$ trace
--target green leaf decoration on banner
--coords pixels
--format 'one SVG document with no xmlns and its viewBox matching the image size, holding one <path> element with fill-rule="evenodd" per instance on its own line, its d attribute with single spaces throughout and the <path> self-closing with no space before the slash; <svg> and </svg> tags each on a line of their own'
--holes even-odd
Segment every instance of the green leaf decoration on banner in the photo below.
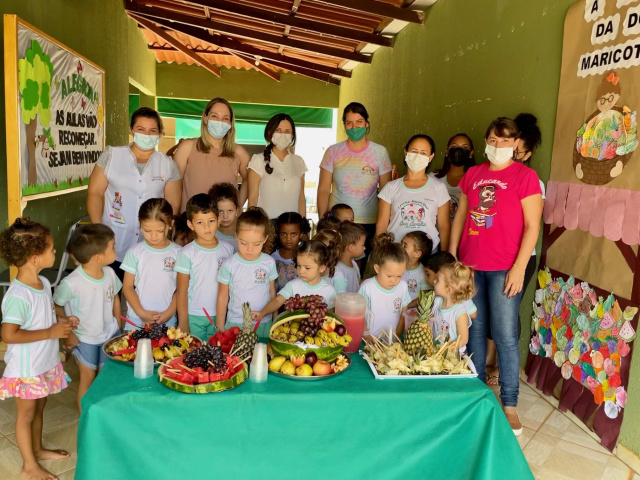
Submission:
<svg viewBox="0 0 640 480">
<path fill-rule="evenodd" d="M 575 320 L 578 317 L 579 313 L 578 308 L 574 305 L 573 304 L 568 307 L 571 313 L 570 318 L 571 320 Z"/>
<path fill-rule="evenodd" d="M 600 320 L 597 316 L 596 318 L 592 320 L 590 327 L 590 333 L 592 337 L 596 337 L 600 329 Z"/>
</svg>

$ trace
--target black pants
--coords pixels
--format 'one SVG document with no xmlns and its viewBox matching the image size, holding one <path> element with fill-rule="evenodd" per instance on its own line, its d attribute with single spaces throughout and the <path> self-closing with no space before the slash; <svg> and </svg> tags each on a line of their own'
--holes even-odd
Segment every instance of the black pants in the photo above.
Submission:
<svg viewBox="0 0 640 480">
<path fill-rule="evenodd" d="M 532 255 L 529 260 L 526 266 L 525 270 L 523 288 L 523 295 L 536 272 L 536 255 Z M 487 334 L 487 338 L 492 340 L 491 328 L 489 324 Z M 519 321 L 518 326 L 518 339 L 521 335 L 521 324 Z"/>
</svg>

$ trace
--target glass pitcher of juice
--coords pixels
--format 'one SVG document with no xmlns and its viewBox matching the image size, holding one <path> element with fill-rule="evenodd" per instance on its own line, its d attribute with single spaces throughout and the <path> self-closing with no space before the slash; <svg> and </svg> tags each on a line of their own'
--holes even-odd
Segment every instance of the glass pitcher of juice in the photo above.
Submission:
<svg viewBox="0 0 640 480">
<path fill-rule="evenodd" d="M 336 296 L 335 303 L 335 312 L 337 316 L 341 318 L 344 323 L 348 334 L 353 338 L 348 346 L 343 349 L 348 353 L 355 353 L 359 350 L 365 328 L 372 332 L 374 315 L 371 311 L 367 310 L 367 306 L 365 297 L 356 293 L 341 293 Z"/>
</svg>

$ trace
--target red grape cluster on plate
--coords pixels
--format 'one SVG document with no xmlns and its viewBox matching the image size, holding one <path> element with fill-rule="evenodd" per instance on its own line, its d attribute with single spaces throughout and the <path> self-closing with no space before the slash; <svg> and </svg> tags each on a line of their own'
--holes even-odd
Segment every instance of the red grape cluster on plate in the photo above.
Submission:
<svg viewBox="0 0 640 480">
<path fill-rule="evenodd" d="M 306 310 L 311 317 L 301 320 L 299 329 L 306 335 L 313 337 L 321 327 L 325 319 L 325 315 L 328 307 L 322 296 L 318 295 L 314 295 L 301 297 L 298 293 L 294 296 L 286 300 L 284 308 L 288 311 L 292 311 L 301 309 Z"/>
</svg>

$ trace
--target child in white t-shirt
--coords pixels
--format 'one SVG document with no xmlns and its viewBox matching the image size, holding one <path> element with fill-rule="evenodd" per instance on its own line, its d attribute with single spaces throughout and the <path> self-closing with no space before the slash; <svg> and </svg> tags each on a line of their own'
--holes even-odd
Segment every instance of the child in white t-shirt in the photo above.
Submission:
<svg viewBox="0 0 640 480">
<path fill-rule="evenodd" d="M 217 328 L 223 330 L 237 326 L 242 328 L 243 324 L 242 304 L 248 302 L 252 310 L 259 311 L 276 296 L 275 281 L 278 277 L 275 261 L 271 256 L 262 252 L 270 249 L 273 236 L 273 230 L 272 225 L 264 210 L 258 207 L 250 207 L 247 211 L 241 214 L 236 223 L 236 235 L 238 243 L 238 252 L 224 262 L 218 273 Z M 271 325 L 271 314 L 263 317 L 257 332 L 260 338 L 268 338 Z"/>
<path fill-rule="evenodd" d="M 338 293 L 348 292 L 356 294 L 360 286 L 360 270 L 356 260 L 362 257 L 365 249 L 366 231 L 361 225 L 348 221 L 343 221 L 339 227 L 338 234 L 339 232 L 341 240 L 340 247 L 341 249 L 340 260 L 337 265 L 335 273 L 332 278 L 332 283 Z"/>
<path fill-rule="evenodd" d="M 218 228 L 216 232 L 216 237 L 222 241 L 231 244 L 235 253 L 239 250 L 236 235 L 236 223 L 241 207 L 239 204 L 238 191 L 237 187 L 229 183 L 214 184 L 208 193 L 213 199 L 218 209 Z"/>
<path fill-rule="evenodd" d="M 440 251 L 430 256 L 427 261 L 427 265 L 424 267 L 427 289 L 429 290 L 433 289 L 439 270 L 444 266 L 453 264 L 456 262 L 455 258 L 451 253 L 444 251 Z M 470 319 L 475 319 L 477 315 L 477 308 L 472 299 L 468 299 L 463 302 L 467 313 Z M 438 336 L 434 331 L 434 338 Z"/>
<path fill-rule="evenodd" d="M 287 283 L 297 277 L 296 267 L 294 263 L 294 258 L 298 244 L 302 241 L 303 237 L 309 233 L 310 229 L 308 221 L 296 212 L 285 212 L 276 219 L 276 249 L 271 255 L 275 260 L 278 273 L 278 279 L 276 282 L 276 291 L 280 291 Z"/>
<path fill-rule="evenodd" d="M 365 297 L 368 309 L 374 313 L 374 326 L 368 333 L 378 337 L 382 331 L 388 332 L 389 326 L 399 337 L 404 329 L 404 315 L 411 300 L 406 282 L 402 278 L 404 274 L 408 258 L 406 252 L 400 243 L 393 243 L 393 234 L 383 233 L 374 238 L 374 246 L 371 258 L 376 275 L 363 281 L 358 292 Z"/>
<path fill-rule="evenodd" d="M 180 329 L 190 333 L 205 341 L 215 334 L 215 324 L 217 312 L 217 300 L 218 286 L 217 275 L 220 267 L 225 260 L 233 255 L 233 248 L 231 244 L 221 241 L 216 238 L 218 223 L 218 210 L 213 199 L 208 194 L 197 194 L 187 201 L 186 208 L 187 222 L 188 228 L 194 232 L 196 236 L 195 240 L 183 247 L 179 253 L 175 270 L 177 274 L 177 310 Z M 211 318 L 213 325 L 207 317 L 207 313 Z"/>
<path fill-rule="evenodd" d="M 297 295 L 301 297 L 312 295 L 319 295 L 323 297 L 328 309 L 334 309 L 336 291 L 330 281 L 322 275 L 325 270 L 329 270 L 331 276 L 338 260 L 339 248 L 335 243 L 332 249 L 317 239 L 302 243 L 298 246 L 295 259 L 298 277 L 288 282 L 275 298 L 259 311 L 253 311 L 252 314 L 255 320 L 276 312 L 288 299 Z"/>
<path fill-rule="evenodd" d="M 457 341 L 458 348 L 462 351 L 466 350 L 466 345 L 469 338 L 469 328 L 471 324 L 471 319 L 467 312 L 464 302 L 470 300 L 475 293 L 473 268 L 463 265 L 460 261 L 455 263 L 443 265 L 438 271 L 434 287 L 435 294 L 437 295 L 433 310 L 435 319 L 434 325 L 441 324 L 441 330 L 434 333 L 434 337 L 443 334 L 443 341 Z"/>
<path fill-rule="evenodd" d="M 0 381 L 0 401 L 14 396 L 17 409 L 15 432 L 16 441 L 23 459 L 22 476 L 29 478 L 53 478 L 50 473 L 40 466 L 38 460 L 52 460 L 68 458 L 70 454 L 63 450 L 44 450 L 42 443 L 43 413 L 49 395 L 57 393 L 66 388 L 70 379 L 64 371 L 59 358 L 59 338 L 67 338 L 77 323 L 77 318 L 56 320 L 50 282 L 39 274 L 41 270 L 52 267 L 55 261 L 55 251 L 52 237 L 48 228 L 25 218 L 18 218 L 8 229 L 0 233 L 0 257 L 6 264 L 18 267 L 17 277 L 13 280 L 2 301 L 2 317 L 1 338 L 8 345 L 4 358 L 6 365 Z"/>
<path fill-rule="evenodd" d="M 141 205 L 139 212 L 140 229 L 145 241 L 137 244 L 128 251 L 121 266 L 124 271 L 123 291 L 127 301 L 130 320 L 140 327 L 152 323 L 165 323 L 169 326 L 177 326 L 176 309 L 176 273 L 174 269 L 181 247 L 169 240 L 169 232 L 173 223 L 173 210 L 168 201 L 162 198 L 154 198 L 146 201 Z M 127 331 L 133 328 L 127 323 L 124 327 Z"/>
<path fill-rule="evenodd" d="M 77 392 L 77 408 L 81 411 L 81 399 L 93 382 L 107 359 L 102 349 L 104 343 L 120 332 L 120 302 L 119 295 L 122 285 L 112 268 L 108 266 L 116 260 L 115 239 L 114 232 L 107 226 L 100 224 L 90 224 L 76 228 L 69 242 L 67 250 L 80 264 L 71 274 L 62 280 L 53 297 L 58 318 L 75 317 L 79 319 L 79 325 L 75 332 L 69 335 L 65 342 L 66 348 L 71 348 L 79 368 L 80 382 Z"/>
<path fill-rule="evenodd" d="M 432 241 L 427 234 L 421 231 L 416 231 L 406 234 L 402 240 L 402 245 L 408 256 L 407 270 L 406 268 L 403 278 L 407 283 L 409 288 L 409 293 L 412 301 L 409 306 L 409 308 L 416 306 L 418 295 L 421 290 L 428 290 L 424 269 L 431 254 L 432 248 Z"/>
</svg>

